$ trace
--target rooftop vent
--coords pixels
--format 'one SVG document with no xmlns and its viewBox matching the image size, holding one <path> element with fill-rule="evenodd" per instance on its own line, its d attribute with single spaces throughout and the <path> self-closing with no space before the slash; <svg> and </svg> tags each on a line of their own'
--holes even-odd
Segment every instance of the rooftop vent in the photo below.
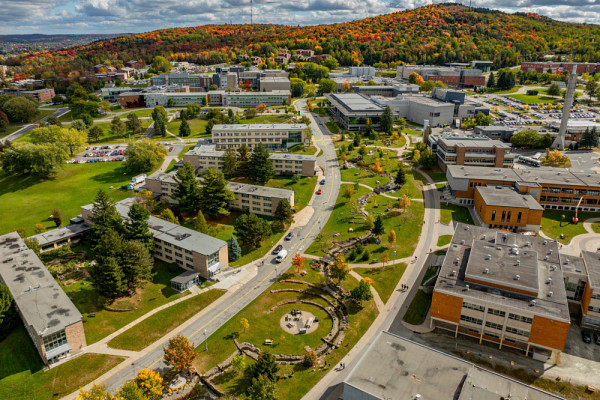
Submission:
<svg viewBox="0 0 600 400">
<path fill-rule="evenodd" d="M 543 243 L 543 245 L 547 245 L 547 240 L 544 240 Z"/>
<path fill-rule="evenodd" d="M 561 174 L 560 170 L 558 173 L 557 171 L 557 175 L 561 175 Z"/>
<path fill-rule="evenodd" d="M 456 272 L 454 269 L 452 272 L 451 270 L 450 276 L 456 276 Z"/>
<path fill-rule="evenodd" d="M 459 264 L 460 260 L 461 259 L 457 257 L 455 260 L 455 264 Z"/>
<path fill-rule="evenodd" d="M 548 293 L 548 297 L 552 297 L 553 296 L 553 292 L 551 291 L 549 292 Z"/>
<path fill-rule="evenodd" d="M 536 300 L 531 300 L 530 305 L 531 306 L 535 306 L 536 304 Z"/>
<path fill-rule="evenodd" d="M 555 265 L 551 265 L 550 267 L 550 271 L 555 271 L 556 270 L 556 266 Z"/>
<path fill-rule="evenodd" d="M 464 245 L 465 244 L 465 240 L 461 240 L 461 244 Z"/>
<path fill-rule="evenodd" d="M 550 284 L 552 282 L 552 278 L 547 278 L 546 283 L 546 284 Z"/>
<path fill-rule="evenodd" d="M 489 273 L 489 269 L 487 268 L 485 268 L 483 272 L 484 274 L 488 274 Z"/>
<path fill-rule="evenodd" d="M 553 250 L 551 249 L 549 249 L 548 254 L 550 254 L 550 256 L 553 252 Z"/>
<path fill-rule="evenodd" d="M 515 265 L 516 266 L 520 266 L 520 260 L 516 260 Z"/>
<path fill-rule="evenodd" d="M 515 275 L 514 280 L 519 280 L 520 279 L 520 275 L 516 274 L 518 275 Z"/>
<path fill-rule="evenodd" d="M 469 291 L 470 287 L 468 284 L 466 285 L 465 286 L 465 290 L 468 291 Z"/>
<path fill-rule="evenodd" d="M 569 264 L 569 259 L 568 258 L 566 259 L 565 260 L 564 264 L 567 265 Z"/>
<path fill-rule="evenodd" d="M 491 255 L 489 254 L 487 254 L 485 258 L 486 260 L 490 260 L 491 259 Z"/>
<path fill-rule="evenodd" d="M 587 177 L 591 177 L 591 174 L 587 174 Z"/>
<path fill-rule="evenodd" d="M 482 236 L 482 240 L 485 240 L 486 239 L 486 235 L 485 234 Z"/>
<path fill-rule="evenodd" d="M 469 231 L 470 227 L 467 225 L 465 229 L 465 230 Z"/>
<path fill-rule="evenodd" d="M 549 259 L 550 258 L 546 255 L 544 258 L 545 261 L 548 261 Z"/>
</svg>

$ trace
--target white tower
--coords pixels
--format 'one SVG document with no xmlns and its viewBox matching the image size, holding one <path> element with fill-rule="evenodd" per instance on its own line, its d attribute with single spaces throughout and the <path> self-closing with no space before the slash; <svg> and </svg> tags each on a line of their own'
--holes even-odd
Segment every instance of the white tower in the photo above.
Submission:
<svg viewBox="0 0 600 400">
<path fill-rule="evenodd" d="M 554 141 L 551 147 L 560 150 L 565 150 L 565 139 L 571 108 L 572 108 L 577 81 L 576 67 L 574 67 L 571 73 L 568 78 L 567 86 L 564 105 L 562 113 L 562 117 L 558 135 Z"/>
</svg>

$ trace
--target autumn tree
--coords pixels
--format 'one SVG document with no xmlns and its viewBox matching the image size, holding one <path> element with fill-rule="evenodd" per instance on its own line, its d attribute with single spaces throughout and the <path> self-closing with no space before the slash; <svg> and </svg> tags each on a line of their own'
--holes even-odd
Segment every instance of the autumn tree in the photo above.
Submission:
<svg viewBox="0 0 600 400">
<path fill-rule="evenodd" d="M 399 207 L 404 210 L 405 210 L 410 207 L 411 201 L 409 197 L 405 194 L 403 194 L 401 198 L 399 200 Z"/>
<path fill-rule="evenodd" d="M 384 267 L 386 263 L 389 262 L 390 259 L 388 251 L 384 251 L 381 256 L 380 258 L 383 265 Z"/>
<path fill-rule="evenodd" d="M 248 330 L 250 326 L 249 322 L 247 318 L 241 318 L 240 320 L 240 324 L 242 328 L 244 333 Z"/>
<path fill-rule="evenodd" d="M 396 243 L 396 234 L 394 230 L 390 230 L 390 232 L 388 234 L 388 243 L 390 243 L 392 245 Z"/>
<path fill-rule="evenodd" d="M 302 268 L 303 270 L 305 263 L 305 259 L 298 253 L 293 257 L 292 262 L 292 266 L 294 266 L 296 270 L 296 273 L 299 273 Z"/>
<path fill-rule="evenodd" d="M 343 254 L 339 253 L 336 257 L 334 261 L 330 266 L 330 273 L 332 277 L 338 280 L 338 283 L 346 278 L 349 273 L 348 263 L 345 258 Z"/>
<path fill-rule="evenodd" d="M 408 79 L 409 83 L 414 84 L 420 86 L 424 83 L 424 80 L 421 75 L 416 72 L 414 72 L 410 74 Z"/>
<path fill-rule="evenodd" d="M 54 208 L 53 213 L 52 211 L 51 217 L 56 226 L 56 227 L 60 227 L 62 225 L 63 215 L 63 214 L 60 208 Z"/>
<path fill-rule="evenodd" d="M 318 357 L 315 351 L 311 350 L 307 351 L 306 351 L 303 357 L 303 365 L 306 367 L 313 367 L 317 365 L 318 361 Z"/>
<path fill-rule="evenodd" d="M 76 400 L 117 400 L 117 398 L 108 391 L 105 384 L 101 385 L 94 383 L 91 389 L 89 390 L 80 389 L 79 393 Z"/>
<path fill-rule="evenodd" d="M 171 338 L 170 338 L 167 346 L 163 347 L 164 353 L 164 359 L 167 365 L 171 365 L 175 370 L 182 371 L 190 368 L 197 354 L 194 350 L 194 345 L 189 342 L 188 338 L 180 334 Z"/>
<path fill-rule="evenodd" d="M 162 394 L 163 386 L 163 380 L 158 373 L 152 370 L 147 369 L 143 369 L 138 372 L 137 376 L 133 380 L 137 385 L 144 393 L 144 394 L 148 399 L 152 399 L 156 398 Z"/>
<path fill-rule="evenodd" d="M 344 185 L 344 197 L 345 197 L 349 200 L 351 199 L 355 192 L 354 193 L 354 189 L 352 185 Z"/>
</svg>

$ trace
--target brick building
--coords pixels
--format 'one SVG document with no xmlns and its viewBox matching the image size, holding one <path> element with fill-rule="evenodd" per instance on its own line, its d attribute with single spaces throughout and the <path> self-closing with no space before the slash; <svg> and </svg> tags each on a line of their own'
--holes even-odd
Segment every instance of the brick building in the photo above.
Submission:
<svg viewBox="0 0 600 400">
<path fill-rule="evenodd" d="M 216 145 L 217 149 L 225 149 L 229 148 L 236 149 L 244 145 L 248 146 L 251 149 L 261 141 L 268 151 L 280 150 L 285 150 L 298 144 L 303 144 L 305 140 L 309 139 L 309 130 L 306 124 L 234 124 L 232 125 L 220 124 L 212 127 L 212 140 Z"/>
<path fill-rule="evenodd" d="M 23 95 L 29 95 L 35 98 L 37 101 L 42 102 L 46 102 L 52 100 L 55 96 L 55 92 L 53 88 L 43 88 L 45 89 L 41 89 L 29 91 L 24 91 L 20 93 Z"/>
<path fill-rule="evenodd" d="M 459 87 L 472 87 L 485 86 L 485 76 L 482 75 L 482 70 L 478 69 L 470 69 L 462 67 L 435 66 L 407 65 L 397 66 L 397 77 L 407 80 L 412 73 L 417 73 L 426 81 L 438 81 L 443 83 L 448 86 Z"/>
<path fill-rule="evenodd" d="M 530 70 L 534 70 L 540 73 L 544 73 L 551 69 L 552 73 L 566 71 L 572 72 L 575 67 L 576 74 L 580 75 L 584 73 L 592 74 L 596 72 L 600 72 L 600 63 L 584 63 L 562 62 L 547 62 L 525 62 L 521 63 L 521 69 L 524 73 Z"/>
</svg>

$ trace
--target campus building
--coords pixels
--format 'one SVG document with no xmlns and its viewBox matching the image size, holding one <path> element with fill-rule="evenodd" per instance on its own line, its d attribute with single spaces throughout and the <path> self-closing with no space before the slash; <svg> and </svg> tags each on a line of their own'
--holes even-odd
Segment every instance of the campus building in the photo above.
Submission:
<svg viewBox="0 0 600 400">
<path fill-rule="evenodd" d="M 486 136 L 492 139 L 499 140 L 504 141 L 502 142 L 510 143 L 510 140 L 517 131 L 517 129 L 513 127 L 502 126 L 496 125 L 492 125 L 488 126 L 475 126 L 474 133 L 481 136 Z"/>
<path fill-rule="evenodd" d="M 316 161 L 316 156 L 311 155 L 280 153 L 273 153 L 269 156 L 273 162 L 273 166 L 276 173 L 282 175 L 290 175 L 311 176 L 315 175 Z M 218 170 L 222 170 L 223 162 L 226 152 L 223 150 L 216 150 L 216 145 L 212 144 L 200 144 L 183 155 L 183 161 L 188 162 L 194 166 L 197 176 L 203 173 L 209 168 L 213 168 Z"/>
<path fill-rule="evenodd" d="M 182 87 L 177 91 L 167 91 L 167 89 L 162 89 L 158 91 L 152 90 L 134 93 L 122 93 L 120 96 L 120 103 L 122 107 L 139 107 L 137 106 L 153 107 L 159 105 L 165 107 L 169 105 L 169 101 L 172 101 L 172 105 L 176 107 L 185 107 L 188 103 L 192 103 L 200 105 L 213 105 L 234 106 L 243 108 L 254 107 L 263 104 L 267 106 L 284 105 L 289 103 L 291 99 L 291 93 L 288 91 L 282 91 L 278 90 L 269 92 L 238 92 L 216 91 L 202 92 L 192 91 L 187 87 Z"/>
<path fill-rule="evenodd" d="M 504 185 L 514 187 L 519 194 L 529 193 L 544 209 L 567 210 L 574 211 L 581 200 L 579 211 L 600 211 L 600 175 L 593 172 L 588 173 L 568 171 L 562 168 L 550 169 L 526 169 L 492 168 L 476 166 L 465 166 L 451 165 L 447 167 L 446 175 L 452 196 L 458 204 L 472 204 L 475 196 L 475 189 L 479 186 L 489 186 Z"/>
<path fill-rule="evenodd" d="M 485 76 L 482 75 L 482 70 L 478 69 L 469 69 L 459 66 L 432 66 L 410 65 L 397 66 L 397 77 L 408 80 L 412 73 L 417 73 L 426 81 L 438 81 L 444 83 L 445 85 L 463 88 L 485 86 Z"/>
<path fill-rule="evenodd" d="M 78 352 L 86 346 L 86 342 L 81 314 L 58 284 L 34 251 L 29 249 L 16 231 L 8 234 L 0 236 L 0 282 L 8 288 L 13 298 L 18 312 L 28 333 L 45 364 L 51 364 L 71 354 Z"/>
<path fill-rule="evenodd" d="M 121 94 L 124 93 L 132 92 L 132 88 L 127 86 L 119 86 L 121 87 L 114 86 L 116 87 L 101 88 L 101 94 L 102 100 L 104 100 L 112 103 L 119 102 Z"/>
<path fill-rule="evenodd" d="M 575 68 L 575 72 L 578 76 L 584 73 L 593 74 L 596 72 L 600 72 L 600 63 L 585 63 L 563 62 L 542 61 L 538 62 L 525 62 L 521 63 L 521 71 L 526 72 L 532 70 L 542 73 L 546 72 L 550 69 L 553 73 L 567 71 L 572 72 Z"/>
<path fill-rule="evenodd" d="M 379 122 L 385 108 L 374 103 L 368 97 L 354 93 L 346 93 L 342 94 L 324 94 L 329 103 L 328 110 L 334 120 L 342 126 L 344 130 L 353 131 L 360 131 L 365 129 L 367 119 L 371 120 L 372 125 L 375 130 L 379 130 Z"/>
<path fill-rule="evenodd" d="M 177 72 L 173 73 L 162 73 L 156 76 L 150 77 L 150 86 L 178 85 L 182 86 L 199 87 L 207 89 L 213 84 L 213 77 L 210 75 L 190 74 L 186 72 Z"/>
<path fill-rule="evenodd" d="M 511 145 L 497 140 L 490 139 L 488 136 L 479 136 L 463 133 L 451 132 L 447 133 L 426 135 L 424 137 L 428 146 L 437 157 L 438 163 L 441 169 L 445 171 L 449 165 L 471 165 L 501 168 L 512 168 L 516 154 L 510 153 Z"/>
<path fill-rule="evenodd" d="M 45 89 L 40 89 L 28 91 L 24 91 L 23 90 L 22 95 L 27 95 L 31 96 L 40 102 L 46 102 L 52 100 L 55 96 L 55 92 L 53 88 L 43 88 Z"/>
<path fill-rule="evenodd" d="M 221 269 L 228 266 L 228 251 L 226 242 L 216 238 L 150 215 L 148 221 L 149 229 L 153 236 L 154 244 L 154 257 L 167 263 L 175 263 L 185 270 L 197 272 L 201 277 L 206 279 L 210 278 Z M 130 197 L 115 204 L 117 210 L 124 220 L 128 220 L 128 212 L 135 199 Z M 93 214 L 93 204 L 81 206 L 81 214 L 86 223 L 93 225 L 90 218 Z"/>
<path fill-rule="evenodd" d="M 243 71 L 238 73 L 239 79 L 239 83 L 242 88 L 253 89 L 257 90 L 260 89 L 260 83 L 261 79 L 266 78 L 288 78 L 289 74 L 288 72 L 282 70 L 272 69 L 266 70 L 255 70 Z M 290 90 L 290 87 L 288 87 L 283 90 Z"/>
<path fill-rule="evenodd" d="M 528 355 L 532 352 L 548 356 L 550 352 L 561 352 L 564 348 L 570 325 L 570 317 L 561 265 L 558 243 L 552 240 L 468 225 L 458 224 L 439 273 L 433 294 L 430 312 L 432 322 L 437 328 L 451 331 L 455 337 L 459 334 L 474 338 L 480 342 L 485 341 L 522 350 Z"/>
<path fill-rule="evenodd" d="M 309 130 L 306 124 L 234 124 L 232 125 L 222 124 L 212 126 L 212 142 L 216 144 L 216 149 L 225 149 L 229 148 L 236 149 L 244 145 L 248 146 L 251 149 L 261 141 L 268 151 L 285 150 L 298 144 L 303 144 L 305 140 L 309 140 Z"/>
<path fill-rule="evenodd" d="M 289 78 L 285 77 L 277 76 L 271 77 L 261 77 L 259 81 L 259 90 L 262 92 L 271 92 L 276 90 L 278 91 L 280 90 L 289 91 L 291 90 L 291 86 Z"/>
</svg>

